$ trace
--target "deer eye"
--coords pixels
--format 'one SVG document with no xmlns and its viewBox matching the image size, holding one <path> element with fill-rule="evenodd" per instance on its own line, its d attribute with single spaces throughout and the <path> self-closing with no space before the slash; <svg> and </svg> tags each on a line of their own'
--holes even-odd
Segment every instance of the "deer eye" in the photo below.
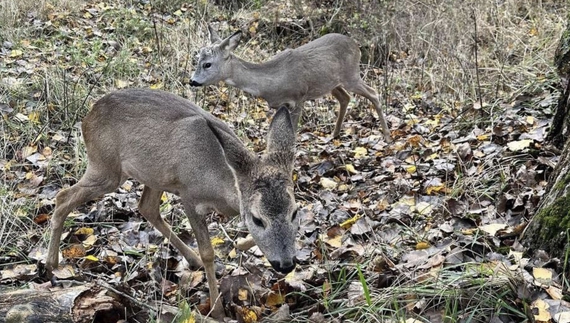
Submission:
<svg viewBox="0 0 570 323">
<path fill-rule="evenodd" d="M 265 228 L 265 226 L 263 222 L 260 218 L 257 217 L 252 215 L 252 219 L 255 225 L 260 227 Z"/>
<path fill-rule="evenodd" d="M 203 66 L 203 68 L 207 69 L 211 67 L 211 63 L 204 63 Z"/>
</svg>

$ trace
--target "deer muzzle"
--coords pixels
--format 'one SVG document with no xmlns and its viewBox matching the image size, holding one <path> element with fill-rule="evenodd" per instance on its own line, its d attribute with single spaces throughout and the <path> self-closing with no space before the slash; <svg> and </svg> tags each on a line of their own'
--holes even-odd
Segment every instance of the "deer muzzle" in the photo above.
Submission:
<svg viewBox="0 0 570 323">
<path fill-rule="evenodd" d="M 287 274 L 294 270 L 296 266 L 296 259 L 295 257 L 289 260 L 274 261 L 270 261 L 270 263 L 274 269 L 281 273 L 286 274 Z"/>
</svg>

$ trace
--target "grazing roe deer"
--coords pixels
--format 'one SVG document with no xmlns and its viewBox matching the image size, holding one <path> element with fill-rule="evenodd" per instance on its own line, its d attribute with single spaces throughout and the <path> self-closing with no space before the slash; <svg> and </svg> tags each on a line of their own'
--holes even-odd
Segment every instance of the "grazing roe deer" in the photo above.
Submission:
<svg viewBox="0 0 570 323">
<path fill-rule="evenodd" d="M 244 61 L 232 53 L 237 46 L 241 37 L 240 30 L 222 40 L 209 25 L 211 45 L 201 48 L 198 54 L 198 63 L 191 79 L 191 86 L 208 85 L 223 81 L 255 96 L 261 97 L 267 101 L 270 107 L 277 108 L 287 104 L 290 110 L 293 124 L 296 130 L 304 101 L 318 98 L 330 93 L 339 101 L 340 105 L 333 136 L 338 138 L 350 98 L 347 90 L 363 96 L 372 102 L 378 115 L 385 140 L 391 142 L 390 132 L 381 109 L 377 92 L 361 80 L 359 66 L 361 53 L 358 44 L 348 36 L 337 34 L 328 34 L 295 49 L 288 49 L 276 55 L 268 61 L 260 64 Z"/>
<path fill-rule="evenodd" d="M 136 179 L 145 185 L 139 204 L 139 212 L 173 244 L 194 268 L 204 266 L 209 288 L 214 317 L 223 317 L 224 312 L 220 302 L 214 266 L 214 251 L 209 238 L 206 215 L 213 210 L 226 215 L 240 214 L 258 246 L 275 269 L 283 273 L 291 272 L 295 267 L 296 257 L 295 238 L 298 230 L 297 209 L 293 193 L 292 175 L 294 156 L 295 134 L 288 111 L 284 106 L 275 114 L 267 136 L 267 150 L 261 158 L 247 149 L 226 124 L 187 100 L 166 92 L 143 89 L 129 89 L 111 93 L 98 100 L 81 124 L 88 157 L 88 165 L 85 173 L 78 183 L 59 192 L 56 198 L 56 207 L 51 221 L 52 229 L 46 265 L 49 271 L 58 267 L 59 247 L 65 219 L 75 207 L 114 190 L 129 177 Z M 179 239 L 160 215 L 159 208 L 163 191 L 170 192 L 180 197 L 198 244 L 200 257 Z"/>
</svg>

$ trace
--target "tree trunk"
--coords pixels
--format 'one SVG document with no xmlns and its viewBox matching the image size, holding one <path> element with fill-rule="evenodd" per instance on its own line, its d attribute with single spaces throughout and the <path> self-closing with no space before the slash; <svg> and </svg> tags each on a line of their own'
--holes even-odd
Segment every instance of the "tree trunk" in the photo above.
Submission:
<svg viewBox="0 0 570 323">
<path fill-rule="evenodd" d="M 559 162 L 549 180 L 549 184 L 534 216 L 524 232 L 522 241 L 525 246 L 529 247 L 531 252 L 541 249 L 547 252 L 553 257 L 557 257 L 564 260 L 569 247 L 570 223 L 570 141 L 566 140 L 570 132 L 570 50 L 570 15 L 569 22 L 561 38 L 555 54 L 555 64 L 561 80 L 560 95 L 556 112 L 547 138 L 551 143 L 560 148 L 564 146 Z"/>
</svg>

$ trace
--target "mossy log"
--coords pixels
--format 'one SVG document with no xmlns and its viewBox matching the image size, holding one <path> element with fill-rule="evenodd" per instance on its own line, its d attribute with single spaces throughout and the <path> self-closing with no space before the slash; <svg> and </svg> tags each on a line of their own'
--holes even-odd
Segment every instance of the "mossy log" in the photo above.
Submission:
<svg viewBox="0 0 570 323">
<path fill-rule="evenodd" d="M 98 322 L 116 322 L 121 319 L 124 314 L 124 307 L 113 298 L 105 295 L 105 290 L 92 284 L 87 284 L 68 288 L 59 288 L 48 290 L 20 289 L 0 291 L 0 322 L 13 323 L 40 322 L 68 323 L 79 322 L 93 322 L 96 317 Z"/>
</svg>

